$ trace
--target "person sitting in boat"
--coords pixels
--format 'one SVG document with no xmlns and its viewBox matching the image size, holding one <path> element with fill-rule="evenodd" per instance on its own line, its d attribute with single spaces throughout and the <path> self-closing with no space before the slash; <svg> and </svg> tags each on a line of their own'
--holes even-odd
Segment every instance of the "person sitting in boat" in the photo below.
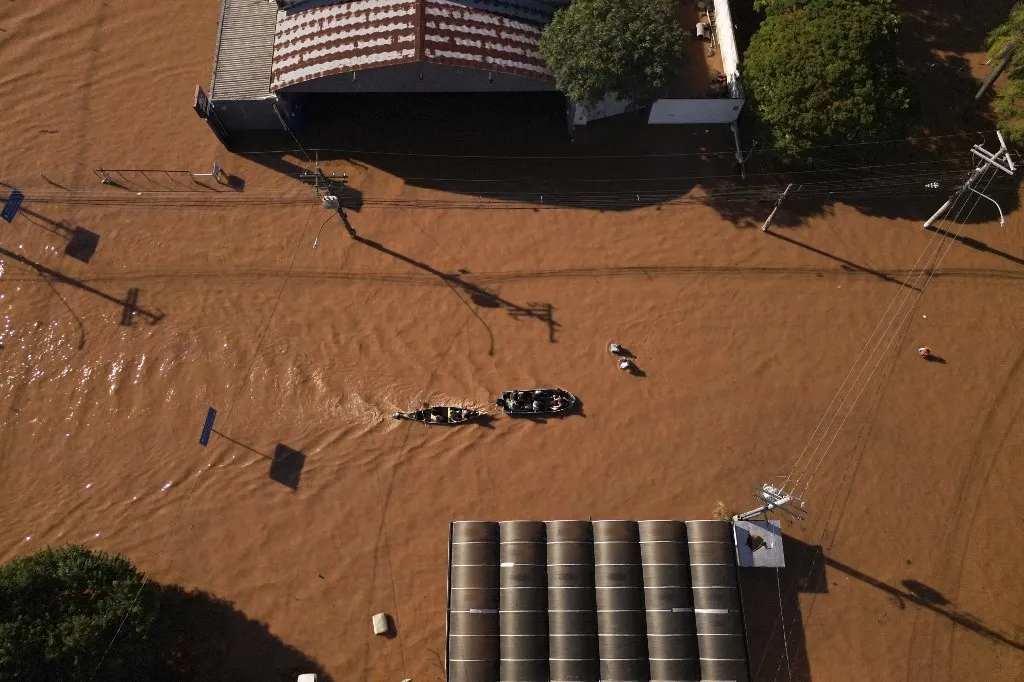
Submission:
<svg viewBox="0 0 1024 682">
<path fill-rule="evenodd" d="M 535 412 L 541 412 L 542 410 L 542 404 L 538 401 L 540 400 L 535 400 L 532 404 L 532 410 Z"/>
<path fill-rule="evenodd" d="M 562 409 L 567 405 L 565 398 L 560 394 L 555 396 L 552 402 L 552 408 L 557 411 Z"/>
</svg>

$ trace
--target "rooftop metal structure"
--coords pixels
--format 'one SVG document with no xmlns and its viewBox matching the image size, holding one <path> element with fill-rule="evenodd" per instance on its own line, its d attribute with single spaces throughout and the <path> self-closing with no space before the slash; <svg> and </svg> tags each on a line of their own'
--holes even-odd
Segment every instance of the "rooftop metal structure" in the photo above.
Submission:
<svg viewBox="0 0 1024 682">
<path fill-rule="evenodd" d="M 468 521 L 451 523 L 449 542 L 448 630 L 446 664 L 448 682 L 500 682 L 632 680 L 647 681 L 749 680 L 747 653 L 731 524 L 719 521 L 510 521 L 506 522 Z"/>
<path fill-rule="evenodd" d="M 223 0 L 210 97 L 215 100 L 250 100 L 270 97 L 271 72 L 274 50 L 274 30 L 277 17 L 277 7 L 266 0 Z"/>
</svg>

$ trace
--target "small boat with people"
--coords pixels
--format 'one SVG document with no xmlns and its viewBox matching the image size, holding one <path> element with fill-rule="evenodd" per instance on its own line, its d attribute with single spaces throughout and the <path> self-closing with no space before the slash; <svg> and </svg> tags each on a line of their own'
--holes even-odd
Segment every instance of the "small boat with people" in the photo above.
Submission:
<svg viewBox="0 0 1024 682">
<path fill-rule="evenodd" d="M 572 393 L 560 388 L 549 388 L 545 389 L 536 389 L 505 391 L 500 398 L 496 400 L 496 404 L 507 414 L 515 416 L 544 416 L 568 412 L 577 406 L 578 400 Z"/>
<path fill-rule="evenodd" d="M 429 425 L 457 425 L 469 422 L 482 416 L 482 411 L 458 407 L 438 406 L 440 407 L 428 407 L 410 412 L 397 412 L 392 416 L 397 420 L 406 420 L 422 422 Z"/>
</svg>

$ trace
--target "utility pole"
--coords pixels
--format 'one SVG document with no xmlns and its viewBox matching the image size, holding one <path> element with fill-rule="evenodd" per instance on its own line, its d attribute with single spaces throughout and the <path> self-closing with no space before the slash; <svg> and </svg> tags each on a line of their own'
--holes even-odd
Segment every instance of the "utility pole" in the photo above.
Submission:
<svg viewBox="0 0 1024 682">
<path fill-rule="evenodd" d="M 793 186 L 793 183 L 789 183 L 784 191 L 780 194 L 776 204 L 764 223 L 762 227 L 762 231 L 766 231 L 781 205 Z"/>
<path fill-rule="evenodd" d="M 801 521 L 806 518 L 803 514 L 804 502 L 793 495 L 765 482 L 755 496 L 762 504 L 757 508 L 733 517 L 733 522 L 746 520 L 776 509 L 786 512 Z"/>
<path fill-rule="evenodd" d="M 979 165 L 975 167 L 968 178 L 934 214 L 923 224 L 925 228 L 931 227 L 933 223 L 944 215 L 965 192 L 972 192 L 987 199 L 996 205 L 1000 218 L 1000 225 L 1004 225 L 1004 218 L 999 204 L 992 198 L 977 190 L 973 186 L 990 168 L 994 167 L 1010 175 L 1014 174 L 1016 167 L 1006 145 L 1001 132 L 996 132 L 1001 147 L 993 154 L 980 145 L 974 145 L 970 152 L 980 160 Z"/>
<path fill-rule="evenodd" d="M 745 164 L 753 152 L 757 144 L 754 140 L 750 149 L 745 155 L 742 151 L 738 128 L 737 124 L 734 122 L 730 124 L 730 129 L 733 134 L 736 148 L 735 157 L 740 167 L 741 173 L 741 179 L 746 179 L 745 168 Z"/>
</svg>

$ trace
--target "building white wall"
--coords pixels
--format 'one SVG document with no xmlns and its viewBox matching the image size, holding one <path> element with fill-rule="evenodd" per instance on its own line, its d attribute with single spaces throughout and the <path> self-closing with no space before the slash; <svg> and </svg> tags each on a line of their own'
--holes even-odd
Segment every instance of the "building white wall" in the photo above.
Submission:
<svg viewBox="0 0 1024 682">
<path fill-rule="evenodd" d="M 701 99 L 665 99 L 657 100 L 652 107 L 648 120 L 648 124 L 681 124 L 730 123 L 735 121 L 739 115 L 744 103 L 743 99 L 711 98 Z"/>
<path fill-rule="evenodd" d="M 713 0 L 715 30 L 719 45 L 719 52 L 727 79 L 729 83 L 738 78 L 739 56 L 736 44 L 731 13 L 728 0 Z"/>
</svg>

